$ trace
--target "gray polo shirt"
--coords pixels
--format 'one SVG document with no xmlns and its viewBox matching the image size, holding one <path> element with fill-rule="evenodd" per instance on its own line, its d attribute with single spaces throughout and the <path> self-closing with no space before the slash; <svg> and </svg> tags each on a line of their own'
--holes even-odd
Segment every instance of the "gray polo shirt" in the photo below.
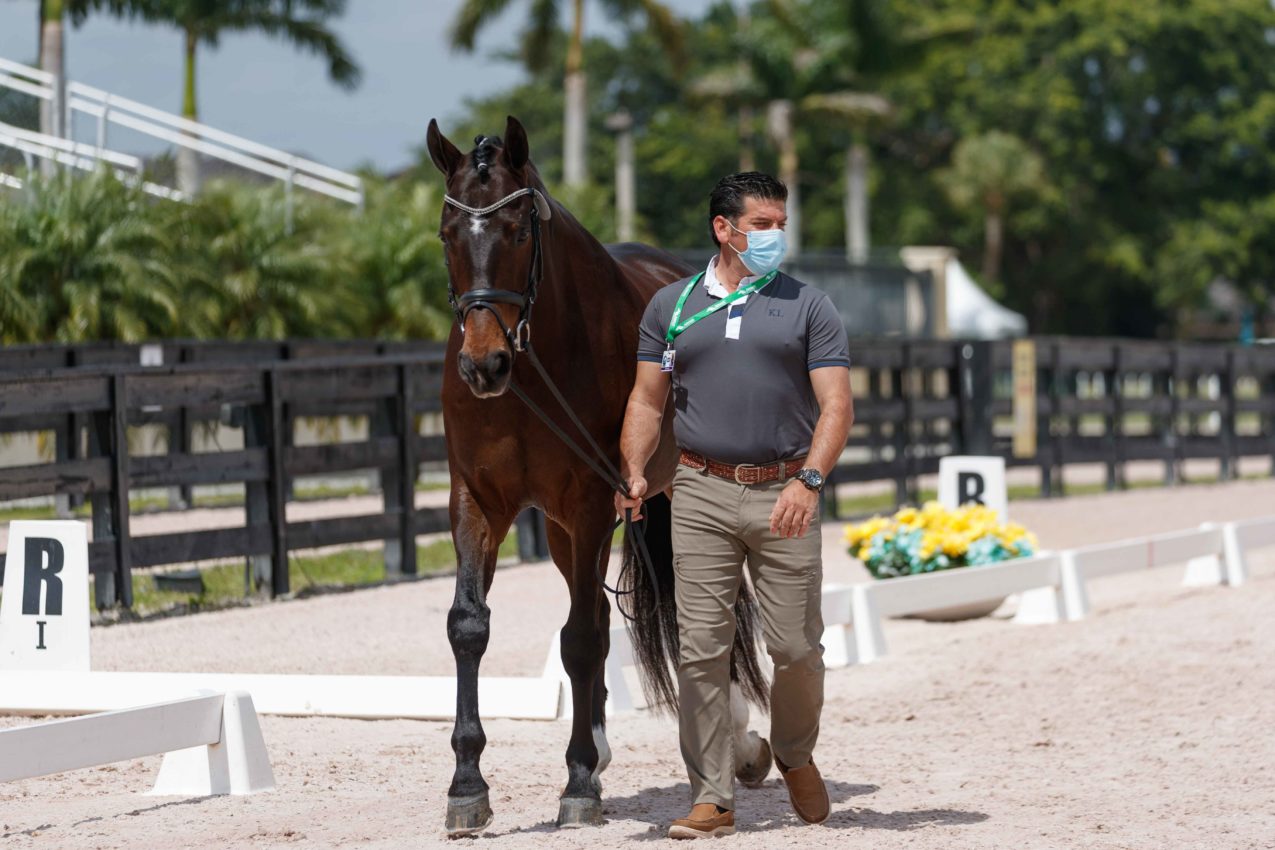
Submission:
<svg viewBox="0 0 1275 850">
<path fill-rule="evenodd" d="M 848 340 L 842 320 L 827 295 L 782 273 L 758 292 L 695 323 L 676 338 L 672 384 L 675 412 L 674 431 L 678 445 L 720 462 L 757 464 L 804 456 L 809 450 L 819 411 L 808 372 L 826 366 L 849 366 Z M 663 287 L 648 304 L 639 329 L 638 360 L 659 363 L 666 346 L 665 336 L 677 300 L 691 277 Z M 690 317 L 716 300 L 699 281 L 683 307 L 682 318 Z M 738 317 L 738 339 L 726 335 L 728 316 Z"/>
</svg>

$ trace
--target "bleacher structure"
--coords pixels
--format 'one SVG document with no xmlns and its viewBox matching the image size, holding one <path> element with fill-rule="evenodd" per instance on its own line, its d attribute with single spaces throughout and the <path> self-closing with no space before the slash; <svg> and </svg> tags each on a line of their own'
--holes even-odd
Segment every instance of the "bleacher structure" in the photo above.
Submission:
<svg viewBox="0 0 1275 850">
<path fill-rule="evenodd" d="M 106 167 L 129 182 L 139 182 L 147 193 L 178 200 L 184 195 L 176 189 L 142 180 L 143 162 L 139 157 L 112 150 L 108 145 L 111 126 L 122 127 L 282 182 L 290 199 L 293 187 L 300 187 L 362 208 L 364 198 L 362 179 L 354 175 L 69 79 L 62 86 L 54 74 L 0 57 L 0 86 L 51 103 L 64 119 L 60 122 L 65 138 L 0 124 L 0 145 L 22 153 L 28 171 L 33 170 L 36 158 L 84 170 Z M 84 114 L 92 119 L 96 135 L 91 143 L 74 140 L 75 116 Z M 18 175 L 0 173 L 0 185 L 21 189 L 24 180 Z"/>
</svg>

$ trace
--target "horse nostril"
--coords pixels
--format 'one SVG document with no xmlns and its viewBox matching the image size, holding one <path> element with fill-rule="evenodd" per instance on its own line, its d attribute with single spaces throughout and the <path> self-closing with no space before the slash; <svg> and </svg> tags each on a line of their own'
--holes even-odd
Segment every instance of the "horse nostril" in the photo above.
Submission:
<svg viewBox="0 0 1275 850">
<path fill-rule="evenodd" d="M 491 379 L 498 380 L 502 378 L 510 371 L 512 359 L 508 352 L 504 351 L 496 351 L 487 358 L 487 372 Z"/>
<path fill-rule="evenodd" d="M 472 381 L 476 376 L 477 369 L 473 359 L 467 353 L 461 352 L 458 358 L 458 369 L 462 377 L 468 381 Z"/>
</svg>

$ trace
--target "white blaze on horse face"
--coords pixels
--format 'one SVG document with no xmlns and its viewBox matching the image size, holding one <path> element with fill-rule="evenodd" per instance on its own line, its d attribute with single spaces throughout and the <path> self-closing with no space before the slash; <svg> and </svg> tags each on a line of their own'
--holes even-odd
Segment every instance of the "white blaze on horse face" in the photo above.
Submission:
<svg viewBox="0 0 1275 850">
<path fill-rule="evenodd" d="M 486 221 L 478 216 L 471 216 L 470 221 L 471 232 L 473 236 L 479 236 L 484 232 Z"/>
</svg>

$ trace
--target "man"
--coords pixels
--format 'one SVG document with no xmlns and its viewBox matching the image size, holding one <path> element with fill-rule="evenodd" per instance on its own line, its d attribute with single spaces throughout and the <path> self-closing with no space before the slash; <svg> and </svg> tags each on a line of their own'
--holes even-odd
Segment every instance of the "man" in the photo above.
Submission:
<svg viewBox="0 0 1275 850">
<path fill-rule="evenodd" d="M 828 793 L 813 759 L 823 699 L 819 491 L 845 445 L 853 417 L 847 337 L 841 320 L 827 296 L 777 271 L 785 250 L 786 186 L 772 177 L 751 171 L 722 178 L 709 197 L 710 232 L 719 250 L 703 272 L 662 289 L 649 304 L 640 326 L 637 379 L 628 402 L 621 440 L 623 473 L 630 488 L 628 500 L 617 494 L 616 509 L 638 508 L 649 487 L 643 472 L 655 449 L 670 387 L 674 394 L 674 433 L 682 454 L 673 485 L 673 541 L 680 644 L 678 675 L 680 742 L 692 789 L 692 812 L 669 827 L 670 838 L 696 838 L 734 833 L 734 773 L 729 696 L 729 662 L 735 627 L 733 609 L 745 562 L 758 598 L 767 649 L 774 662 L 771 745 L 797 815 L 809 823 L 821 823 L 829 814 Z"/>
</svg>

